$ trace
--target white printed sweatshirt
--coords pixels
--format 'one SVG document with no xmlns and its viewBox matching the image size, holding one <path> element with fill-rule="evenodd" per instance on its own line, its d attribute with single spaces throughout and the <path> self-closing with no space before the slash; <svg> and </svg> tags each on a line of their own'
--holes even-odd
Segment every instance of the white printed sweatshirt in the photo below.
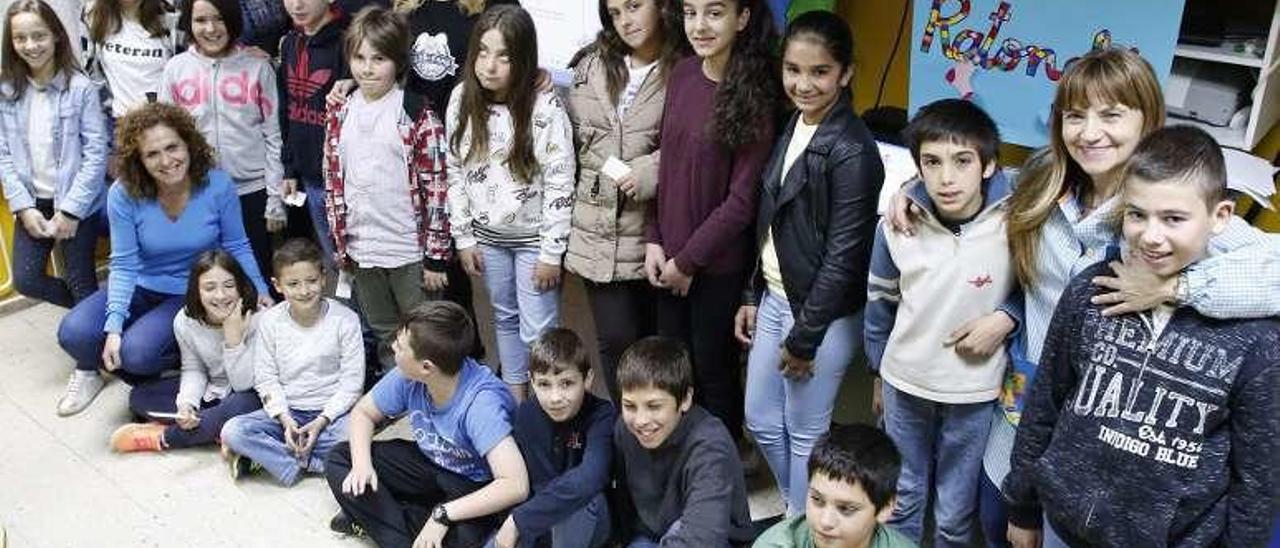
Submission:
<svg viewBox="0 0 1280 548">
<path fill-rule="evenodd" d="M 559 266 L 567 246 L 575 180 L 576 162 L 570 121 L 560 98 L 553 93 L 540 93 L 535 99 L 530 128 L 533 133 L 533 152 L 539 168 L 528 183 L 517 181 L 506 163 L 514 140 L 514 125 L 509 109 L 503 105 L 492 105 L 488 116 L 489 152 L 488 157 L 466 163 L 471 129 L 467 128 L 458 150 L 449 147 L 447 158 L 448 196 L 451 232 L 459 251 L 480 243 L 503 247 L 538 246 L 539 262 Z M 459 126 L 462 85 L 452 92 L 447 110 L 446 133 L 450 143 Z"/>
<path fill-rule="evenodd" d="M 196 120 L 199 129 L 217 153 L 218 167 L 229 173 L 236 183 L 237 194 L 242 196 L 265 188 L 268 196 L 265 218 L 279 220 L 286 218 L 280 194 L 280 186 L 284 173 L 281 157 L 282 139 L 279 120 L 279 103 L 275 73 L 269 61 L 238 48 L 226 57 L 214 58 L 203 55 L 193 48 L 170 59 L 165 66 L 158 100 L 175 104 L 190 112 Z"/>
</svg>

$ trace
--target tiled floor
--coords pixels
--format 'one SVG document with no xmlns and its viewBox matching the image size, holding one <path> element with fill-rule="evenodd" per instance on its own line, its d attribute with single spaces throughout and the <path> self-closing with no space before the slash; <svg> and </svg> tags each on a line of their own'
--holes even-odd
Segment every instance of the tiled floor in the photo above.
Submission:
<svg viewBox="0 0 1280 548">
<path fill-rule="evenodd" d="M 56 345 L 56 325 L 65 311 L 48 305 L 38 305 L 0 317 L 0 446 L 0 523 L 7 528 L 9 547 L 258 546 L 369 546 L 361 541 L 342 538 L 327 531 L 327 519 L 338 509 L 321 478 L 309 478 L 292 488 L 280 488 L 266 478 L 254 477 L 233 484 L 216 450 L 209 448 L 140 455 L 117 455 L 107 448 L 109 432 L 129 419 L 126 407 L 127 385 L 112 381 L 88 410 L 72 418 L 58 418 L 53 410 L 73 363 Z M 565 322 L 590 341 L 594 333 L 584 306 L 580 284 L 569 284 L 565 301 Z M 782 504 L 766 472 L 753 481 L 752 508 L 757 518 L 780 513 Z M 865 401 L 865 380 L 856 374 L 849 377 L 836 420 L 858 418 Z M 481 311 L 480 326 L 489 329 L 486 311 Z"/>
</svg>

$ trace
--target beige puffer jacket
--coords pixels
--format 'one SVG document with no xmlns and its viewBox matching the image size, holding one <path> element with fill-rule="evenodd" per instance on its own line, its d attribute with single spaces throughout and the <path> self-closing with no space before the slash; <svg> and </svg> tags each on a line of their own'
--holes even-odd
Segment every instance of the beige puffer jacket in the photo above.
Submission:
<svg viewBox="0 0 1280 548">
<path fill-rule="evenodd" d="M 573 126 L 579 167 L 568 248 L 564 263 L 567 269 L 591 281 L 602 283 L 643 279 L 645 211 L 648 203 L 656 194 L 659 153 L 657 149 L 666 91 L 666 82 L 657 66 L 648 76 L 625 115 L 620 119 L 607 91 L 607 79 L 603 61 L 594 53 L 582 58 L 576 68 L 574 81 L 568 95 L 568 110 Z M 631 167 L 637 182 L 637 196 L 634 200 L 621 192 L 613 179 L 599 172 L 609 156 L 616 156 Z"/>
</svg>

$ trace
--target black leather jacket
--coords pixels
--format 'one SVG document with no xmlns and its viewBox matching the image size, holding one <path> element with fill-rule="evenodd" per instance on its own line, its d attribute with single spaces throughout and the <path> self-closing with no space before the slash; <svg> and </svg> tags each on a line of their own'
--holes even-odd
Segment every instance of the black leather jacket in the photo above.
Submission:
<svg viewBox="0 0 1280 548">
<path fill-rule="evenodd" d="M 865 305 L 868 269 L 877 219 L 877 203 L 885 172 L 872 134 L 846 100 L 840 100 L 820 125 L 804 152 L 797 158 L 782 183 L 782 163 L 800 113 L 794 115 L 775 147 L 765 170 L 756 224 L 757 249 L 762 248 L 771 227 L 783 280 L 783 284 L 795 322 L 784 344 L 793 356 L 811 360 L 832 321 L 859 311 Z M 757 304 L 766 287 L 758 260 L 744 296 L 744 304 Z"/>
</svg>

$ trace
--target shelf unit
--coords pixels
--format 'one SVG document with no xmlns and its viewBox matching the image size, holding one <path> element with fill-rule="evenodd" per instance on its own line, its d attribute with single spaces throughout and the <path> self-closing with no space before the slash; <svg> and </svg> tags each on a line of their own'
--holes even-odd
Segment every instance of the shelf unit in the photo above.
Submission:
<svg viewBox="0 0 1280 548">
<path fill-rule="evenodd" d="M 1280 18 L 1280 0 L 1276 0 L 1265 46 L 1262 56 L 1236 50 L 1234 42 L 1219 46 L 1209 46 L 1178 44 L 1174 53 L 1174 57 L 1197 60 L 1203 62 L 1241 66 L 1258 72 L 1257 83 L 1251 94 L 1251 108 L 1247 122 L 1243 127 L 1238 128 L 1214 126 L 1182 118 L 1169 118 L 1172 123 L 1196 125 L 1204 129 L 1222 145 L 1250 151 L 1280 119 Z M 1256 0 L 1231 0 L 1236 1 L 1260 1 Z"/>
</svg>

